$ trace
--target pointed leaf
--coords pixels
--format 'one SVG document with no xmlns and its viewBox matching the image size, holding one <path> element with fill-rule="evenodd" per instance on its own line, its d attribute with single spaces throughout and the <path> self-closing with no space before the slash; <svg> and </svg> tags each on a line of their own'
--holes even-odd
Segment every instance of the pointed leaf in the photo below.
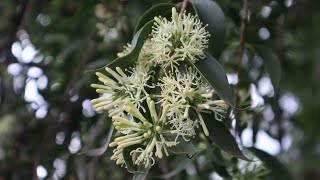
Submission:
<svg viewBox="0 0 320 180">
<path fill-rule="evenodd" d="M 214 162 L 212 162 L 212 166 L 213 164 L 214 169 L 216 172 L 218 174 L 226 180 L 231 180 L 232 178 L 232 177 L 228 171 L 227 172 L 227 167 L 225 166 L 220 165 Z"/>
<path fill-rule="evenodd" d="M 278 57 L 270 48 L 263 46 L 259 45 L 255 45 L 255 49 L 256 51 L 263 60 L 266 70 L 270 77 L 275 93 L 278 88 L 281 77 L 281 65 Z"/>
<path fill-rule="evenodd" d="M 149 172 L 150 168 L 150 167 L 145 168 L 143 164 L 139 169 L 138 171 L 140 172 L 139 174 L 135 174 L 132 179 L 133 180 L 145 180 Z"/>
<path fill-rule="evenodd" d="M 222 67 L 215 58 L 208 53 L 206 53 L 206 58 L 202 60 L 200 60 L 193 64 L 193 63 L 189 62 L 206 80 L 215 90 L 219 96 L 221 98 L 225 101 L 231 106 L 233 106 L 233 93 L 231 87 L 228 82 L 226 74 L 223 69 Z"/>
<path fill-rule="evenodd" d="M 207 147 L 207 155 L 206 155 L 210 161 L 213 167 L 217 174 L 221 176 L 222 177 L 227 180 L 232 179 L 232 178 L 227 169 L 227 166 L 225 160 L 222 155 L 220 149 L 216 147 L 211 147 L 210 144 L 208 149 Z"/>
<path fill-rule="evenodd" d="M 209 131 L 209 136 L 210 138 L 216 146 L 222 150 L 227 152 L 238 158 L 243 160 L 250 161 L 247 157 L 245 157 L 239 148 L 237 144 L 235 139 L 230 132 L 226 127 L 223 122 L 222 122 L 215 120 L 214 114 L 202 113 L 202 116 Z"/>
<path fill-rule="evenodd" d="M 171 15 L 171 8 L 175 6 L 174 5 L 170 3 L 161 3 L 153 6 L 144 13 L 140 18 L 138 22 L 135 27 L 134 33 L 135 33 L 141 28 L 148 22 L 154 19 L 155 16 L 170 17 Z"/>
<path fill-rule="evenodd" d="M 277 179 L 288 180 L 292 180 L 293 178 L 287 168 L 274 157 L 271 155 L 261 150 L 260 150 L 253 147 L 247 149 L 251 152 L 261 160 L 269 170 L 271 170 L 270 175 L 272 178 L 270 179 Z"/>
<path fill-rule="evenodd" d="M 197 153 L 197 149 L 196 148 L 191 141 L 191 140 L 187 142 L 181 137 L 179 137 L 177 141 L 178 142 L 180 142 L 175 146 L 167 147 L 168 150 L 173 153 L 178 154 L 187 154 L 189 158 L 191 158 Z M 174 141 L 176 136 L 174 135 L 172 136 L 171 134 L 171 137 L 165 136 L 165 138 L 169 141 Z"/>
<path fill-rule="evenodd" d="M 196 160 L 202 153 L 203 152 L 200 152 L 198 153 L 190 159 L 191 158 L 181 158 L 181 160 L 176 163 L 174 167 L 175 167 L 172 171 L 167 174 L 160 176 L 158 177 L 161 178 L 169 178 L 176 175 L 182 171 L 185 170 L 188 165 Z"/>
<path fill-rule="evenodd" d="M 196 9 L 199 18 L 204 24 L 208 24 L 208 25 L 207 29 L 211 35 L 209 43 L 209 52 L 215 57 L 218 59 L 222 51 L 224 42 L 225 32 L 226 29 L 225 24 L 225 17 L 223 12 L 219 5 L 215 2 L 211 0 L 195 0 L 191 1 L 194 5 Z"/>
<path fill-rule="evenodd" d="M 134 64 L 135 61 L 137 60 L 143 45 L 145 41 L 149 36 L 152 30 L 152 27 L 154 23 L 153 19 L 152 21 L 150 21 L 141 28 L 134 36 L 131 43 L 131 52 L 125 56 L 118 58 L 112 61 L 112 62 L 105 66 L 93 71 L 102 71 L 106 68 L 104 67 L 114 68 L 119 67 L 121 68 L 128 67 Z"/>
<path fill-rule="evenodd" d="M 135 164 L 134 163 L 132 159 L 132 156 L 130 155 L 131 151 L 136 149 L 140 147 L 143 148 L 145 148 L 145 146 L 141 145 L 134 145 L 124 148 L 122 153 L 123 153 L 124 160 L 127 167 L 128 172 L 133 173 L 144 173 L 137 170 L 135 169 L 137 169 Z"/>
</svg>

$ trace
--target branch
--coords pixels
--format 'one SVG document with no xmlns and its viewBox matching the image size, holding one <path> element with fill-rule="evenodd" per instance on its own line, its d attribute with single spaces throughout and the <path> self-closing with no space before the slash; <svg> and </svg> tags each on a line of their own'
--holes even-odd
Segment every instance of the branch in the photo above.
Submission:
<svg viewBox="0 0 320 180">
<path fill-rule="evenodd" d="M 180 14 L 183 14 L 186 9 L 188 2 L 188 0 L 183 0 L 182 4 L 182 8 L 181 9 Z"/>
<path fill-rule="evenodd" d="M 243 7 L 241 15 L 241 24 L 239 46 L 237 60 L 237 72 L 238 82 L 236 85 L 235 91 L 234 94 L 234 113 L 236 121 L 235 130 L 235 136 L 237 135 L 238 117 L 237 119 L 238 109 L 237 111 L 239 101 L 238 97 L 240 80 L 240 74 L 242 59 L 244 53 L 245 41 L 245 33 L 247 28 L 248 18 L 248 0 L 243 0 Z"/>
</svg>

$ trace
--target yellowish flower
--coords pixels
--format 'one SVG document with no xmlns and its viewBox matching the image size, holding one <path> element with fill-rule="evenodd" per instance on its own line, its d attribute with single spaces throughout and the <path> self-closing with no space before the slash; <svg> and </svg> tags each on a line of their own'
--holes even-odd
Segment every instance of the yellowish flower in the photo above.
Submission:
<svg viewBox="0 0 320 180">
<path fill-rule="evenodd" d="M 125 105 L 123 108 L 130 116 L 125 117 L 115 116 L 112 117 L 113 122 L 115 129 L 121 132 L 125 131 L 129 133 L 123 133 L 122 132 L 123 136 L 117 137 L 113 142 L 108 145 L 111 147 L 116 147 L 114 154 L 111 159 L 116 161 L 117 164 L 123 164 L 123 149 L 135 145 L 142 145 L 136 149 L 132 150 L 130 153 L 132 157 L 135 164 L 138 165 L 144 164 L 146 168 L 155 164 L 154 155 L 161 159 L 165 153 L 166 157 L 169 155 L 167 147 L 175 146 L 179 142 L 173 141 L 168 141 L 164 138 L 165 133 L 174 134 L 171 130 L 164 130 L 165 127 L 166 117 L 169 107 L 166 102 L 162 103 L 161 106 L 162 110 L 160 114 L 156 112 L 156 106 L 154 100 L 153 102 L 149 96 L 146 101 L 147 101 L 148 109 L 151 115 L 151 119 L 147 119 L 129 100 L 126 100 Z"/>
<path fill-rule="evenodd" d="M 169 21 L 165 18 L 159 17 L 155 17 L 155 24 L 153 28 L 151 41 L 152 43 L 150 50 L 149 50 L 152 55 L 153 53 L 153 61 L 157 64 L 159 64 L 165 67 L 170 66 L 179 65 L 179 61 L 183 61 L 187 59 L 194 63 L 196 61 L 205 57 L 204 51 L 208 46 L 209 37 L 210 35 L 198 18 L 199 17 L 188 14 L 178 14 L 175 8 L 172 8 L 172 19 L 173 20 Z"/>
<path fill-rule="evenodd" d="M 189 113 L 190 115 L 190 108 L 194 109 L 199 117 L 200 124 L 203 128 L 206 135 L 210 135 L 201 116 L 200 112 L 214 113 L 216 120 L 222 121 L 224 119 L 226 111 L 229 107 L 223 100 L 219 99 L 216 93 L 212 87 L 204 83 L 200 75 L 196 71 L 191 68 L 187 68 L 184 74 L 177 70 L 175 73 L 164 76 L 160 81 L 159 85 L 161 89 L 161 95 L 162 101 L 167 101 L 169 106 L 168 116 L 169 118 L 168 122 L 171 124 L 174 129 L 188 129 L 187 133 L 190 137 L 192 135 L 194 124 L 190 122 Z"/>
<path fill-rule="evenodd" d="M 112 75 L 113 79 L 109 78 L 109 77 L 99 72 L 96 73 L 98 79 L 102 84 L 92 84 L 91 86 L 97 89 L 96 91 L 102 94 L 102 96 L 91 101 L 94 106 L 93 106 L 96 111 L 110 110 L 111 108 L 110 116 L 116 115 L 123 114 L 123 108 L 122 108 L 124 100 L 129 100 L 139 109 L 145 110 L 141 104 L 141 102 L 145 100 L 149 95 L 145 88 L 149 87 L 151 88 L 154 86 L 147 85 L 148 81 L 152 78 L 152 72 L 148 72 L 147 69 L 143 69 L 143 67 L 139 66 L 129 71 L 130 75 L 131 76 L 127 76 L 125 72 L 121 68 L 117 67 L 115 71 L 107 67 L 105 70 L 111 75 Z"/>
</svg>

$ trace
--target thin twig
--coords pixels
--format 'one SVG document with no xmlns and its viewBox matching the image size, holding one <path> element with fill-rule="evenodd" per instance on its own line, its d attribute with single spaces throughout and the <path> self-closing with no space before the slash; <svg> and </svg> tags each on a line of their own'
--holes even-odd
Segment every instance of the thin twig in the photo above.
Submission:
<svg viewBox="0 0 320 180">
<path fill-rule="evenodd" d="M 236 121 L 235 130 L 235 137 L 237 134 L 238 119 L 237 114 L 238 114 L 237 110 L 239 101 L 238 97 L 240 80 L 240 73 L 242 60 L 244 52 L 245 43 L 245 34 L 247 26 L 248 20 L 248 0 L 243 0 L 243 7 L 241 15 L 241 23 L 240 36 L 240 40 L 238 52 L 237 61 L 237 72 L 238 82 L 235 89 L 234 96 L 234 113 Z"/>
<path fill-rule="evenodd" d="M 34 1 L 35 0 L 29 0 L 26 5 L 25 10 L 24 10 L 21 18 L 17 28 L 16 30 L 16 34 L 20 29 L 23 29 L 26 23 L 28 17 L 33 7 Z"/>
<path fill-rule="evenodd" d="M 189 0 L 183 0 L 182 7 L 180 13 L 181 14 L 183 14 L 187 7 L 188 1 Z"/>
</svg>

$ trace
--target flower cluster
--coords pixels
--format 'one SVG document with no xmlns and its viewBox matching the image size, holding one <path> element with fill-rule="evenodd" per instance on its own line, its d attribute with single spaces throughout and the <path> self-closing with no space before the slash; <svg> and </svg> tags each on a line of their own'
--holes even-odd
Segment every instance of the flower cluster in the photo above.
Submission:
<svg viewBox="0 0 320 180">
<path fill-rule="evenodd" d="M 208 47 L 209 37 L 210 35 L 197 17 L 190 14 L 177 14 L 175 7 L 172 10 L 172 21 L 168 21 L 166 18 L 158 17 L 154 18 L 156 22 L 151 35 L 152 35 L 151 41 L 154 42 L 150 48 L 150 52 L 154 55 L 152 60 L 157 64 L 159 64 L 165 67 L 175 65 L 179 65 L 179 61 L 183 61 L 188 58 L 192 63 L 200 59 L 204 58 L 204 50 Z"/>
<path fill-rule="evenodd" d="M 109 146 L 112 147 L 117 147 L 111 159 L 116 161 L 117 164 L 124 164 L 123 156 L 122 153 L 124 148 L 135 145 L 142 145 L 134 150 L 132 150 L 130 154 L 134 157 L 134 163 L 139 165 L 141 163 L 148 167 L 154 164 L 155 160 L 154 161 L 153 155 L 154 155 L 161 159 L 164 153 L 168 157 L 168 152 L 167 147 L 169 147 L 177 145 L 177 141 L 167 141 L 165 138 L 165 133 L 167 132 L 162 132 L 164 127 L 166 123 L 166 115 L 169 109 L 169 107 L 166 102 L 162 103 L 161 106 L 162 110 L 161 113 L 157 113 L 155 102 L 154 103 L 149 96 L 146 101 L 150 114 L 151 122 L 137 109 L 135 105 L 128 100 L 125 101 L 123 109 L 128 113 L 128 117 L 113 116 L 112 119 L 116 129 L 121 132 L 128 132 L 126 133 L 121 133 L 125 135 L 116 138 Z"/>
<path fill-rule="evenodd" d="M 131 158 L 133 163 L 139 166 L 151 167 L 155 162 L 155 157 L 160 159 L 169 155 L 170 148 L 179 144 L 179 141 L 188 141 L 196 135 L 197 127 L 201 126 L 205 135 L 209 136 L 209 132 L 202 118 L 201 113 L 213 113 L 216 119 L 222 121 L 229 106 L 218 97 L 214 89 L 203 81 L 202 77 L 196 70 L 189 67 L 184 68 L 180 65 L 183 61 L 188 60 L 193 63 L 200 59 L 204 58 L 204 52 L 208 45 L 208 38 L 210 35 L 197 17 L 189 14 L 178 14 L 173 7 L 171 21 L 161 17 L 155 17 L 155 21 L 150 38 L 145 41 L 135 65 L 132 67 L 124 70 L 118 67 L 114 69 L 109 68 L 105 68 L 107 75 L 97 72 L 98 80 L 102 83 L 90 85 L 102 96 L 91 101 L 96 111 L 102 111 L 107 110 L 112 118 L 113 124 L 120 135 L 115 138 L 113 142 L 108 145 L 115 148 L 111 159 L 116 161 L 116 164 L 125 165 L 124 151 L 129 149 Z M 124 51 L 118 54 L 119 58 L 126 56 L 132 51 L 132 45 L 128 44 L 124 47 Z M 196 116 L 190 116 L 192 112 Z"/>
<path fill-rule="evenodd" d="M 114 80 L 103 74 L 99 72 L 96 73 L 99 81 L 103 83 L 103 85 L 99 84 L 92 84 L 91 87 L 96 88 L 97 93 L 103 94 L 103 96 L 92 100 L 93 106 L 96 111 L 109 110 L 109 116 L 118 115 L 123 115 L 123 105 L 125 100 L 128 100 L 135 104 L 138 109 L 142 109 L 145 113 L 144 107 L 141 104 L 149 95 L 145 88 L 152 88 L 152 86 L 147 83 L 152 77 L 152 72 L 148 72 L 144 69 L 142 67 L 138 67 L 133 69 L 128 73 L 131 75 L 127 76 L 121 68 L 117 67 L 115 71 L 107 67 L 105 70 L 116 80 Z"/>
<path fill-rule="evenodd" d="M 200 113 L 203 112 L 213 112 L 216 119 L 222 121 L 225 116 L 225 113 L 228 108 L 228 106 L 224 101 L 219 99 L 215 99 L 214 95 L 216 94 L 213 88 L 204 83 L 202 79 L 200 74 L 195 70 L 191 68 L 187 68 L 184 73 L 177 70 L 173 73 L 169 75 L 164 76 L 160 81 L 159 85 L 161 88 L 161 94 L 160 96 L 163 100 L 168 102 L 170 108 L 168 112 L 169 120 L 168 122 L 171 124 L 174 129 L 182 130 L 183 134 L 184 135 L 190 136 L 193 131 L 193 127 L 192 121 L 189 116 L 189 109 L 192 108 L 197 114 L 205 135 L 209 135 L 208 131 Z"/>
</svg>

